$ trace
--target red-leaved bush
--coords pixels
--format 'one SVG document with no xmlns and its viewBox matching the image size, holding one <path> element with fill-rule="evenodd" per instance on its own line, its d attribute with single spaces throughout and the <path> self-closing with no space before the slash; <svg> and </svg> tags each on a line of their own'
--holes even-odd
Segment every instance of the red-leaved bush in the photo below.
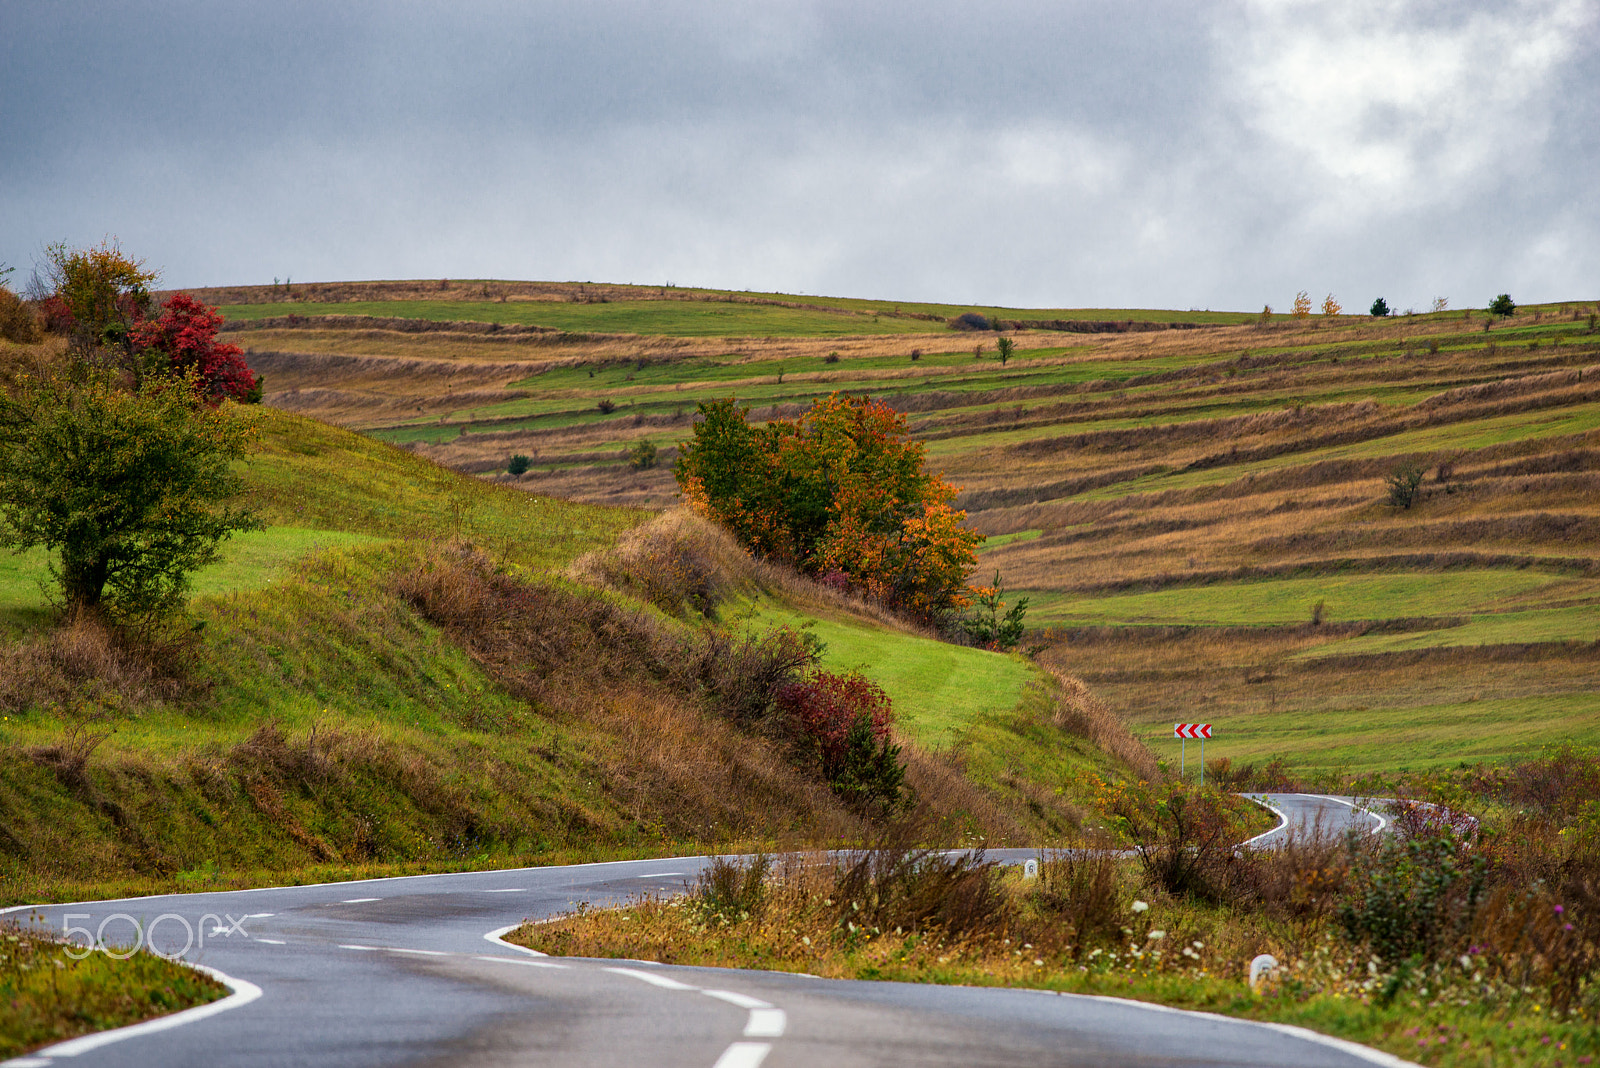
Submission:
<svg viewBox="0 0 1600 1068">
<path fill-rule="evenodd" d="M 255 380 L 238 346 L 217 341 L 216 334 L 224 319 L 215 309 L 185 293 L 177 293 L 163 304 L 161 317 L 140 322 L 130 331 L 130 337 L 136 348 L 163 353 L 170 358 L 172 369 L 179 374 L 194 373 L 200 393 L 214 406 L 226 397 L 241 401 L 252 391 Z"/>
<path fill-rule="evenodd" d="M 806 748 L 812 749 L 821 764 L 824 775 L 831 780 L 839 774 L 847 761 L 851 728 L 864 719 L 870 728 L 872 745 L 881 746 L 888 740 L 892 713 L 891 700 L 880 687 L 857 671 L 841 674 L 816 671 L 782 687 L 777 693 L 777 704 Z"/>
</svg>

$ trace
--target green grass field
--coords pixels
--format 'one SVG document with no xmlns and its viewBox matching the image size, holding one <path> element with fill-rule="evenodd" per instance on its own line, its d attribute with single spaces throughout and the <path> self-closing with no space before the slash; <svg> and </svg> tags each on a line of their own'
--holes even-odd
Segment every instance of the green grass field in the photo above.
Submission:
<svg viewBox="0 0 1600 1068">
<path fill-rule="evenodd" d="M 1500 602 L 1561 582 L 1561 577 L 1526 571 L 1453 571 L 1436 574 L 1363 574 L 1287 580 L 1239 582 L 1102 597 L 1075 597 L 1043 591 L 1016 591 L 1030 596 L 1030 617 L 1039 624 L 1098 625 L 1197 625 L 1238 626 L 1295 624 L 1310 621 L 1314 605 L 1323 605 L 1322 618 L 1328 622 L 1460 615 L 1489 609 Z"/>
<path fill-rule="evenodd" d="M 821 667 L 834 672 L 859 671 L 880 685 L 891 698 L 899 728 L 917 744 L 928 750 L 945 750 L 958 743 L 980 721 L 1010 713 L 1020 704 L 1025 686 L 1040 679 L 1038 669 L 1017 657 L 954 645 L 885 630 L 863 621 L 846 618 L 824 618 L 801 613 L 770 602 L 761 602 L 736 615 L 743 625 L 758 629 L 778 625 L 802 627 L 827 644 Z"/>
<path fill-rule="evenodd" d="M 214 596 L 237 591 L 259 589 L 289 573 L 294 564 L 310 554 L 323 550 L 354 546 L 377 540 L 370 535 L 341 531 L 322 531 L 291 527 L 271 527 L 263 530 L 238 532 L 220 545 L 220 560 L 192 575 L 191 590 L 195 597 Z M 0 553 L 0 622 L 16 633 L 38 625 L 50 610 L 49 556 L 41 547 L 25 553 Z"/>
<path fill-rule="evenodd" d="M 861 335 L 925 332 L 930 325 L 914 319 L 879 318 L 871 314 L 716 301 L 648 300 L 594 304 L 560 303 L 545 301 L 480 302 L 420 301 L 352 302 L 322 305 L 292 305 L 274 304 L 225 306 L 220 310 L 230 319 L 260 319 L 288 314 L 373 316 L 442 321 L 473 321 L 536 326 L 567 332 L 638 334 L 684 337 L 740 337 Z"/>
</svg>

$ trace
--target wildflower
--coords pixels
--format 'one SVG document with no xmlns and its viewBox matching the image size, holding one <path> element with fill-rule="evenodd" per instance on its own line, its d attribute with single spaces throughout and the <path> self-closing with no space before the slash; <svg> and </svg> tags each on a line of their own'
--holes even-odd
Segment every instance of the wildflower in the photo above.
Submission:
<svg viewBox="0 0 1600 1068">
<path fill-rule="evenodd" d="M 1147 936 L 1149 940 L 1156 941 L 1163 939 L 1167 933 L 1163 930 L 1151 930 Z"/>
<path fill-rule="evenodd" d="M 1141 900 L 1135 900 L 1132 904 L 1131 909 L 1136 913 L 1142 913 L 1148 910 L 1149 904 Z"/>
</svg>

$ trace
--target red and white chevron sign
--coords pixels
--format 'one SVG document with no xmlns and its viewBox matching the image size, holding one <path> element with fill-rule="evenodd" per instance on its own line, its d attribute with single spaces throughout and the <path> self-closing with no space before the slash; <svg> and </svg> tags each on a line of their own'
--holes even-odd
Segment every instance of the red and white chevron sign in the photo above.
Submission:
<svg viewBox="0 0 1600 1068">
<path fill-rule="evenodd" d="M 1189 739 L 1211 738 L 1212 724 L 1179 723 L 1174 725 L 1174 736 L 1178 738 Z"/>
</svg>

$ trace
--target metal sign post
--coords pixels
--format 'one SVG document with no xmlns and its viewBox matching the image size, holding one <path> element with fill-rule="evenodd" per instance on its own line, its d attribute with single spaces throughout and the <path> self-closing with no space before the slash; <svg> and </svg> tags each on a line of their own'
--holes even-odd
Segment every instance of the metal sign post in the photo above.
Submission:
<svg viewBox="0 0 1600 1068">
<path fill-rule="evenodd" d="M 1204 786 L 1204 740 L 1212 736 L 1212 724 L 1179 723 L 1174 725 L 1174 736 L 1180 738 L 1180 780 L 1184 778 L 1186 771 L 1186 741 L 1191 738 L 1199 739 L 1200 743 L 1200 786 Z"/>
</svg>

